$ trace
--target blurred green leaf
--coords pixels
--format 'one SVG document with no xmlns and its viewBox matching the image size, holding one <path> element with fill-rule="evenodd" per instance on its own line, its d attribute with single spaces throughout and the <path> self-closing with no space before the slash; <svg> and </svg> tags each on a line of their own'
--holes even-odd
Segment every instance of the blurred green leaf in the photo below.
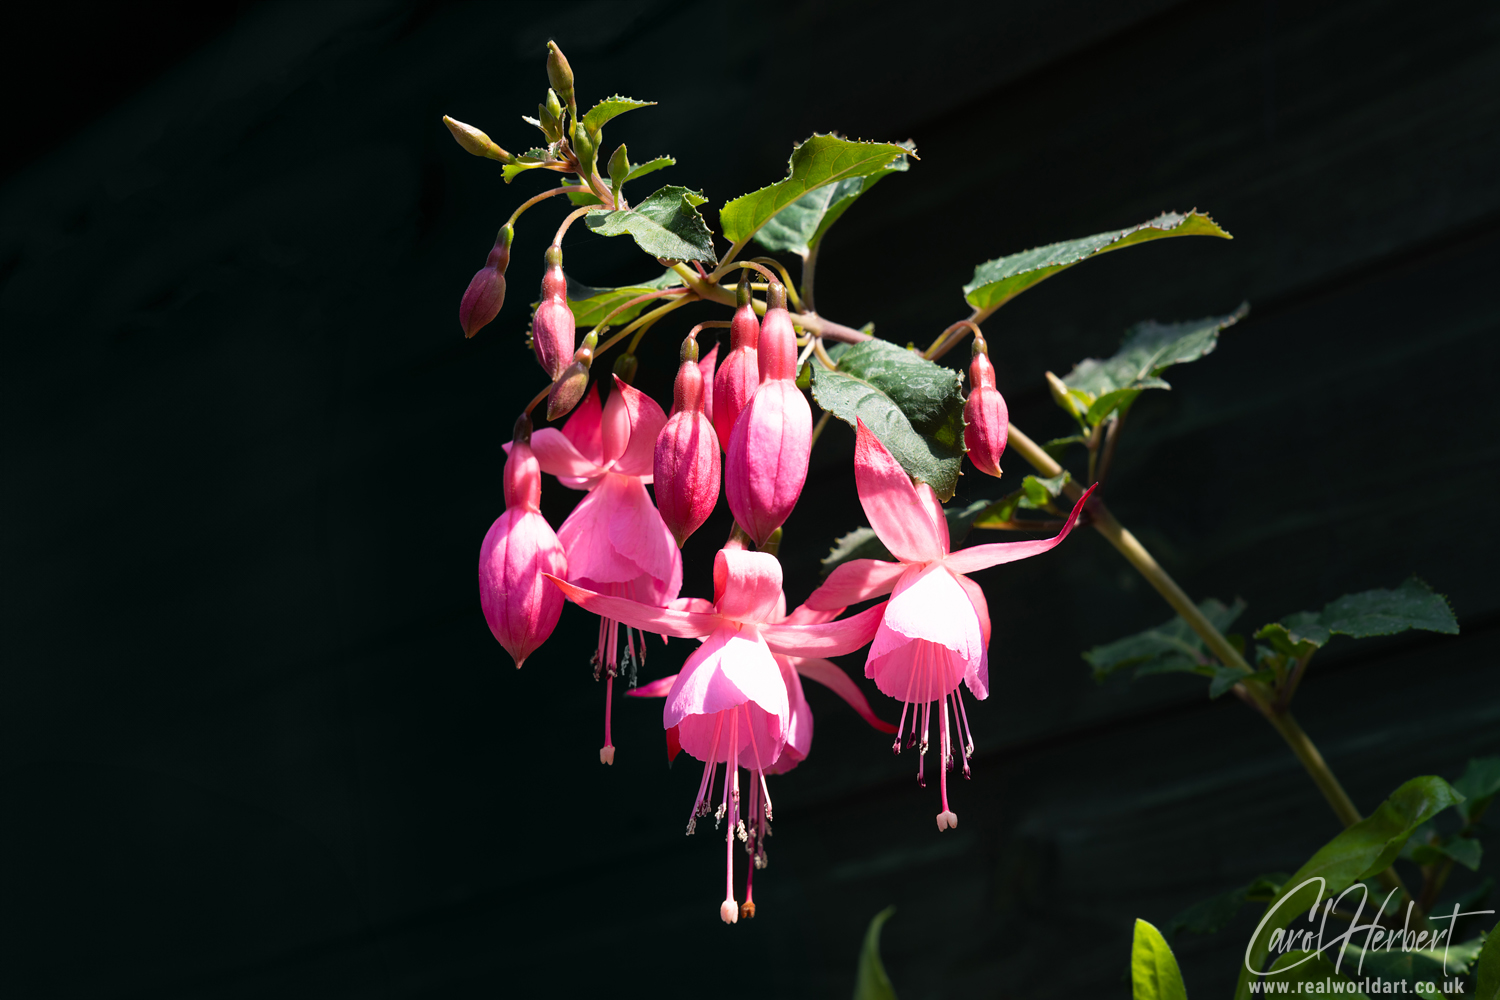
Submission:
<svg viewBox="0 0 1500 1000">
<path fill-rule="evenodd" d="M 1185 987 L 1178 964 L 1167 942 L 1154 926 L 1138 918 L 1135 923 L 1131 965 L 1133 1000 L 1187 1000 Z"/>
<path fill-rule="evenodd" d="M 586 130 L 591 133 L 599 129 L 610 120 L 625 112 L 653 105 L 657 102 L 641 101 L 618 95 L 614 95 L 599 102 L 582 116 L 582 122 Z"/>
<path fill-rule="evenodd" d="M 1404 992 L 1433 1000 L 1443 995 L 1440 984 L 1437 991 L 1418 990 L 1417 985 L 1424 982 L 1441 983 L 1467 973 L 1480 955 L 1485 942 L 1483 937 L 1444 948 L 1403 950 L 1387 950 L 1383 945 L 1367 950 L 1350 943 L 1342 958 L 1342 967 L 1360 978 L 1371 977 L 1394 983 L 1406 983 Z"/>
<path fill-rule="evenodd" d="M 1082 435 L 1072 435 L 1064 437 L 1053 439 L 1045 443 L 1042 447 L 1054 460 L 1060 460 L 1071 444 L 1086 444 L 1087 438 Z"/>
<path fill-rule="evenodd" d="M 643 294 L 682 284 L 681 276 L 668 268 L 660 277 L 636 284 L 614 288 L 595 288 L 578 282 L 569 275 L 567 289 L 568 303 L 574 314 L 576 323 L 581 326 L 594 326 L 612 310 L 629 300 Z M 623 310 L 611 323 L 625 323 L 653 304 L 652 299 Z"/>
<path fill-rule="evenodd" d="M 1267 640 L 1278 653 L 1299 659 L 1309 656 L 1318 648 L 1327 643 L 1333 634 L 1343 634 L 1358 638 L 1396 633 L 1410 629 L 1421 629 L 1449 634 L 1458 634 L 1458 626 L 1445 597 L 1432 591 L 1428 584 L 1412 576 L 1395 590 L 1377 589 L 1341 597 L 1325 606 L 1321 612 L 1298 612 L 1262 627 L 1254 637 Z"/>
<path fill-rule="evenodd" d="M 813 396 L 820 406 L 853 427 L 859 418 L 874 433 L 914 480 L 927 483 L 942 501 L 950 500 L 955 490 L 963 453 L 963 395 L 955 372 L 883 340 L 867 340 L 851 346 L 837 356 L 837 369 L 816 368 L 813 375 Z"/>
<path fill-rule="evenodd" d="M 1029 509 L 1043 509 L 1055 498 L 1060 495 L 1065 484 L 1071 480 L 1071 475 L 1066 470 L 1053 477 L 1043 478 L 1031 474 L 1024 477 L 1022 485 L 1023 498 L 1020 505 Z"/>
<path fill-rule="evenodd" d="M 1170 389 L 1170 385 L 1159 376 L 1171 366 L 1196 360 L 1213 351 L 1216 346 L 1219 332 L 1236 323 L 1248 314 L 1248 304 L 1243 304 L 1233 313 L 1190 321 L 1166 324 L 1149 321 L 1138 323 L 1127 330 L 1119 350 L 1109 359 L 1085 359 L 1060 381 L 1081 400 L 1089 400 L 1081 417 L 1090 426 L 1097 425 L 1117 409 L 1124 413 L 1145 389 Z"/>
<path fill-rule="evenodd" d="M 1170 941 L 1180 931 L 1198 934 L 1214 934 L 1226 927 L 1247 902 L 1269 902 L 1279 891 L 1287 877 L 1284 872 L 1258 877 L 1245 885 L 1197 903 L 1180 912 L 1164 925 L 1163 934 Z"/>
<path fill-rule="evenodd" d="M 1436 847 L 1443 854 L 1472 871 L 1477 871 L 1480 865 L 1482 854 L 1482 846 L 1479 840 L 1466 837 L 1452 837 Z"/>
<path fill-rule="evenodd" d="M 895 912 L 895 906 L 889 906 L 876 915 L 869 924 L 858 961 L 854 1000 L 896 1000 L 896 996 L 880 956 L 879 947 L 881 930 L 884 924 Z"/>
<path fill-rule="evenodd" d="M 859 178 L 889 171 L 891 162 L 914 151 L 901 145 L 848 141 L 837 136 L 816 134 L 794 148 L 789 161 L 788 175 L 783 180 L 730 201 L 721 209 L 719 221 L 725 238 L 736 244 L 746 241 L 784 209 L 815 189 L 851 178 Z"/>
<path fill-rule="evenodd" d="M 1231 690 L 1236 684 L 1246 681 L 1256 681 L 1267 682 L 1275 679 L 1273 670 L 1263 669 L 1247 674 L 1237 669 L 1222 665 L 1213 664 L 1209 694 L 1210 699 L 1216 699 Z"/>
<path fill-rule="evenodd" d="M 631 208 L 593 213 L 583 217 L 589 230 L 604 236 L 630 235 L 649 256 L 675 261 L 697 261 L 711 265 L 717 262 L 711 233 L 697 209 L 705 200 L 702 194 L 680 186 L 670 185 L 662 188 Z"/>
<path fill-rule="evenodd" d="M 1500 756 L 1470 759 L 1464 774 L 1454 783 L 1455 787 L 1467 800 L 1459 806 L 1460 813 L 1467 822 L 1483 813 L 1500 789 Z"/>
<path fill-rule="evenodd" d="M 868 175 L 852 177 L 810 191 L 778 212 L 755 235 L 755 240 L 772 252 L 791 252 L 806 257 L 831 226 L 863 194 L 890 173 L 908 171 L 909 165 L 906 156 L 901 156 Z"/>
<path fill-rule="evenodd" d="M 1500 1000 L 1500 934 L 1492 930 L 1483 946 L 1478 959 L 1476 973 L 1475 1000 Z"/>
<path fill-rule="evenodd" d="M 1043 246 L 986 262 L 976 267 L 973 278 L 963 289 L 967 303 L 978 309 L 995 308 L 1048 277 L 1089 257 L 1146 241 L 1174 236 L 1205 235 L 1232 238 L 1206 215 L 1193 211 L 1187 214 L 1167 213 L 1137 226 Z"/>
<path fill-rule="evenodd" d="M 1092 666 L 1095 679 L 1100 680 L 1121 669 L 1134 666 L 1138 677 L 1148 674 L 1186 670 L 1197 672 L 1199 667 L 1206 668 L 1202 672 L 1212 676 L 1208 655 L 1202 641 L 1183 618 L 1176 616 L 1164 624 L 1094 648 L 1081 655 Z M 1245 610 L 1246 604 L 1238 597 L 1232 605 L 1210 598 L 1198 604 L 1199 609 L 1221 633 Z"/>
<path fill-rule="evenodd" d="M 1279 956 L 1269 970 L 1276 974 L 1263 977 L 1268 984 L 1286 982 L 1288 994 L 1323 994 L 1331 992 L 1358 1000 L 1369 1000 L 1366 994 L 1355 989 L 1353 979 L 1336 970 L 1333 962 L 1323 955 L 1302 950 L 1295 950 Z M 1327 983 L 1338 983 L 1337 989 L 1328 989 Z"/>
<path fill-rule="evenodd" d="M 1247 950 L 1236 991 L 1236 1000 L 1249 1000 L 1250 969 L 1260 969 L 1269 953 L 1272 936 L 1324 899 L 1335 897 L 1356 882 L 1377 875 L 1392 863 L 1417 827 L 1460 800 L 1459 794 L 1444 780 L 1433 775 L 1411 779 L 1401 786 L 1367 818 L 1343 831 L 1322 847 L 1300 870 L 1289 878 L 1270 906 Z"/>
</svg>

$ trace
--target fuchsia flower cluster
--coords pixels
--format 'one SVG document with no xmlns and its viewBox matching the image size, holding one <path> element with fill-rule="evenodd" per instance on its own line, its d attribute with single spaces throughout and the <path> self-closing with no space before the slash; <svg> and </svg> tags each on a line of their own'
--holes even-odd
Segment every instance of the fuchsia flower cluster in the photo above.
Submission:
<svg viewBox="0 0 1500 1000">
<path fill-rule="evenodd" d="M 797 341 L 782 285 L 769 283 L 764 320 L 758 319 L 743 282 L 727 349 L 716 369 L 717 347 L 700 360 L 695 330 L 683 344 L 670 413 L 617 375 L 605 403 L 595 382 L 562 427 L 532 430 L 529 416 L 518 421 L 505 466 L 505 507 L 480 546 L 480 603 L 494 636 L 520 666 L 549 638 L 567 599 L 598 617 L 594 675 L 607 681 L 602 763 L 615 761 L 609 714 L 615 677 L 634 679 L 652 635 L 700 640 L 678 673 L 635 687 L 633 695 L 664 697 L 663 723 L 670 756 L 684 751 L 705 764 L 687 829 L 710 815 L 725 828 L 726 872 L 721 917 L 730 923 L 754 914 L 753 873 L 763 866 L 772 808 L 767 777 L 795 768 L 811 751 L 813 720 L 801 684 L 809 678 L 831 688 L 875 728 L 895 735 L 894 751 L 918 747 L 918 780 L 925 785 L 927 752 L 936 735 L 940 831 L 958 826 L 949 798 L 948 772 L 958 765 L 967 778 L 974 748 L 962 688 L 981 701 L 988 696 L 989 610 L 983 592 L 966 574 L 1049 551 L 1072 531 L 1087 494 L 1053 539 L 950 548 L 947 521 L 931 487 L 913 480 L 862 420 L 856 426 L 855 475 L 859 500 L 874 531 L 896 561 L 862 559 L 843 563 L 802 605 L 788 612 L 776 546 L 806 482 L 813 434 L 810 405 L 797 384 Z M 534 350 L 552 380 L 580 366 L 586 378 L 592 344 L 573 354 L 574 329 L 559 260 L 552 253 L 533 327 Z M 998 476 L 1007 417 L 982 340 L 976 337 L 965 439 L 977 469 Z M 682 596 L 681 547 L 718 506 L 720 482 L 738 528 L 714 559 L 713 600 Z M 902 706 L 897 726 L 880 720 L 855 681 L 828 658 L 868 647 L 864 676 Z M 538 511 L 542 471 L 586 494 L 555 532 Z M 749 853 L 742 904 L 735 899 L 734 840 Z M 847 607 L 889 595 L 887 600 L 845 617 Z M 475 283 L 488 288 L 494 281 L 482 270 Z"/>
</svg>

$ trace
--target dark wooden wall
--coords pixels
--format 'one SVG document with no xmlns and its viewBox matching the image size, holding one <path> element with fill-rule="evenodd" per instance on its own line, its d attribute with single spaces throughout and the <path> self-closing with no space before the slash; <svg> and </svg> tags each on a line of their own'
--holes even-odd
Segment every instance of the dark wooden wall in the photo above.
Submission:
<svg viewBox="0 0 1500 1000">
<path fill-rule="evenodd" d="M 139 998 L 688 995 L 847 996 L 864 924 L 890 902 L 886 962 L 902 998 L 1123 996 L 1131 918 L 1156 920 L 1262 872 L 1294 869 L 1338 824 L 1272 731 L 1229 697 L 1212 703 L 1194 678 L 1094 685 L 1078 651 L 1169 617 L 1166 608 L 1101 539 L 1085 531 L 1049 557 L 982 573 L 994 616 L 991 700 L 972 711 L 980 749 L 974 780 L 955 792 L 962 828 L 938 837 L 934 794 L 835 698 L 813 689 L 818 738 L 809 762 L 776 783 L 777 825 L 753 923 L 718 924 L 722 840 L 681 836 L 698 773 L 685 758 L 665 767 L 656 703 L 620 705 L 617 767 L 596 764 L 601 693 L 587 671 L 590 619 L 570 607 L 550 645 L 518 674 L 487 632 L 474 593 L 475 549 L 501 505 L 501 443 L 539 376 L 521 341 L 551 214 L 525 220 L 502 319 L 468 343 L 454 321 L 458 297 L 511 205 L 538 186 L 460 153 L 438 121 L 447 112 L 521 147 L 549 36 L 567 49 L 586 100 L 617 91 L 662 102 L 609 128 L 636 155 L 676 154 L 666 181 L 703 187 L 715 204 L 780 176 L 790 144 L 815 129 L 918 142 L 922 162 L 880 186 L 833 231 L 819 275 L 822 312 L 906 343 L 964 316 L 959 289 L 979 260 L 1198 206 L 1237 239 L 1165 241 L 1088 263 L 1018 298 L 986 329 L 1016 421 L 1035 437 L 1067 432 L 1040 376 L 1110 350 L 1128 323 L 1254 308 L 1212 357 L 1173 374 L 1174 391 L 1141 401 L 1122 446 L 1110 503 L 1194 596 L 1245 597 L 1250 625 L 1417 572 L 1452 598 L 1464 635 L 1333 643 L 1304 686 L 1298 715 L 1365 810 L 1415 773 L 1458 774 L 1469 755 L 1500 751 L 1494 373 L 1500 364 L 1500 11 L 1481 2 L 1070 2 L 881 6 L 835 0 L 782 6 L 676 3 L 262 5 L 0 186 L 0 423 L 4 436 L 4 666 L 0 673 L 0 988 L 8 997 Z M 832 429 L 782 551 L 794 602 L 814 586 L 816 561 L 855 518 L 848 431 Z M 1228 991 L 1249 923 L 1179 949 L 1195 997 Z M 568 268 L 600 286 L 651 273 L 630 247 L 573 231 Z M 662 396 L 693 308 L 645 351 L 639 385 Z M 687 547 L 687 593 L 702 594 L 723 514 Z M 549 482 L 543 507 L 556 524 L 577 496 Z M 688 651 L 676 641 L 647 670 L 666 674 Z M 1001 487 L 971 474 L 960 498 L 998 495 Z"/>
</svg>

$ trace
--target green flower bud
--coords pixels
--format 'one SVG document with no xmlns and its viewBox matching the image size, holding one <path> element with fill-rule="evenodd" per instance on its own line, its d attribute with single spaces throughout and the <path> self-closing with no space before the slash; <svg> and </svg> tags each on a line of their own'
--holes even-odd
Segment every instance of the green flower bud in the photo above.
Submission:
<svg viewBox="0 0 1500 1000">
<path fill-rule="evenodd" d="M 550 84 L 563 104 L 571 108 L 575 107 L 574 77 L 567 59 L 553 40 L 548 42 L 547 70 Z"/>
<path fill-rule="evenodd" d="M 613 366 L 614 374 L 627 384 L 632 384 L 638 369 L 638 358 L 633 354 L 627 353 L 619 356 Z"/>
<path fill-rule="evenodd" d="M 444 115 L 443 121 L 461 147 L 473 155 L 489 158 L 504 163 L 511 163 L 515 159 L 512 155 L 496 144 L 483 131 Z"/>
</svg>

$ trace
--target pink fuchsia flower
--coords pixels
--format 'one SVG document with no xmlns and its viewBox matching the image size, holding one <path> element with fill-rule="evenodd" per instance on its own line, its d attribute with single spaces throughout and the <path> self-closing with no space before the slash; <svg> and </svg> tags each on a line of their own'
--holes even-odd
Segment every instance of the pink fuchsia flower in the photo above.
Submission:
<svg viewBox="0 0 1500 1000">
<path fill-rule="evenodd" d="M 760 333 L 758 360 L 761 383 L 733 426 L 725 463 L 725 492 L 736 521 L 760 546 L 785 522 L 799 498 L 807 476 L 811 446 L 812 423 L 810 406 L 795 382 L 797 373 L 795 332 L 785 305 L 785 287 L 773 282 L 767 294 L 767 309 Z"/>
<path fill-rule="evenodd" d="M 525 414 L 517 421 L 504 472 L 505 512 L 494 522 L 482 542 L 479 565 L 479 584 L 482 610 L 494 636 L 521 667 L 528 656 L 548 638 L 556 624 L 564 601 L 542 575 L 567 573 L 566 551 L 539 511 L 540 469 L 529 444 L 532 424 Z"/>
<path fill-rule="evenodd" d="M 987 356 L 987 346 L 983 337 L 976 332 L 973 342 L 973 352 L 970 370 L 971 389 L 964 410 L 965 425 L 964 436 L 967 453 L 971 461 L 979 471 L 998 478 L 1002 475 L 999 463 L 1007 442 L 1008 428 L 1008 407 L 996 387 L 994 369 Z"/>
<path fill-rule="evenodd" d="M 760 385 L 758 354 L 760 323 L 751 304 L 749 272 L 744 271 L 737 293 L 737 308 L 731 320 L 728 351 L 713 380 L 710 410 L 719 445 L 723 451 L 728 452 L 732 431 L 738 417 Z"/>
<path fill-rule="evenodd" d="M 858 686 L 841 667 L 824 658 L 772 653 L 787 691 L 788 707 L 785 744 L 777 761 L 763 769 L 766 775 L 786 773 L 806 759 L 810 751 L 813 734 L 813 715 L 803 692 L 802 678 L 807 677 L 827 686 L 847 702 L 873 727 L 883 732 L 894 734 L 896 727 L 878 718 Z M 760 808 L 760 796 L 753 796 L 747 819 L 745 850 L 748 856 L 744 903 L 740 907 L 740 917 L 754 917 L 753 873 L 767 864 L 765 841 L 770 831 L 770 810 Z M 816 612 L 802 605 L 789 615 L 782 615 L 786 600 L 782 594 L 774 621 L 790 625 L 821 624 L 834 620 L 844 609 Z M 679 675 L 674 673 L 628 692 L 635 697 L 665 697 L 673 690 Z M 673 760 L 681 748 L 676 729 L 668 729 L 668 757 Z"/>
<path fill-rule="evenodd" d="M 574 359 L 576 324 L 575 318 L 567 302 L 567 282 L 562 267 L 562 252 L 559 246 L 549 246 L 544 256 L 546 266 L 541 287 L 541 300 L 534 314 L 532 326 L 533 349 L 540 364 L 551 380 L 557 380 Z"/>
<path fill-rule="evenodd" d="M 717 554 L 714 573 L 715 601 L 711 611 L 655 608 L 620 597 L 602 595 L 552 578 L 570 600 L 592 611 L 643 629 L 683 637 L 706 637 L 673 682 L 664 706 L 663 725 L 689 754 L 705 762 L 704 772 L 687 827 L 693 834 L 698 818 L 714 813 L 717 822 L 726 821 L 726 897 L 720 909 L 721 919 L 732 924 L 740 916 L 733 889 L 733 842 L 736 835 L 747 838 L 746 817 L 753 826 L 771 817 L 771 806 L 765 783 L 766 769 L 776 763 L 787 740 L 791 713 L 788 691 L 774 655 L 801 656 L 839 655 L 860 648 L 874 635 L 880 616 L 880 605 L 847 619 L 816 624 L 786 624 L 773 621 L 782 606 L 780 563 L 768 553 L 726 548 Z M 739 768 L 750 770 L 752 802 L 742 814 Z M 716 767 L 725 763 L 717 810 L 713 807 Z"/>
<path fill-rule="evenodd" d="M 651 501 L 644 484 L 651 482 L 654 446 L 667 418 L 657 403 L 616 377 L 615 390 L 601 409 L 596 388 L 592 388 L 562 430 L 538 429 L 531 438 L 541 469 L 557 477 L 564 485 L 589 491 L 560 527 L 557 535 L 568 554 L 567 579 L 581 587 L 661 608 L 677 597 L 682 581 L 681 555 L 672 534 Z M 606 615 L 601 618 L 594 664 L 596 680 L 602 673 L 606 679 L 605 739 L 599 755 L 603 763 L 613 763 L 610 720 L 614 679 L 624 668 L 633 684 L 636 666 L 645 656 L 644 638 L 626 625 L 622 641 L 620 620 Z"/>
<path fill-rule="evenodd" d="M 680 368 L 675 380 L 673 409 L 656 441 L 654 455 L 654 486 L 660 514 L 680 546 L 712 513 L 719 498 L 721 466 L 719 448 L 709 416 L 704 413 L 704 377 L 698 361 L 698 345 L 691 335 L 682 343 Z"/>
<path fill-rule="evenodd" d="M 939 769 L 942 810 L 937 818 L 939 830 L 957 827 L 957 817 L 948 804 L 946 778 L 955 758 L 955 741 L 950 735 L 949 712 L 963 735 L 963 769 L 967 778 L 973 744 L 960 691 L 961 683 L 980 701 L 988 697 L 989 614 L 983 592 L 965 574 L 1041 554 L 1058 545 L 1071 531 L 1093 487 L 1079 500 L 1059 533 L 1051 539 L 978 545 L 950 553 L 947 525 L 938 499 L 927 484 L 915 484 L 872 432 L 858 420 L 855 459 L 856 483 L 860 501 L 876 534 L 899 562 L 857 559 L 841 564 L 806 602 L 811 609 L 840 607 L 891 593 L 867 659 L 866 673 L 884 693 L 903 702 L 894 750 L 900 752 L 903 731 L 907 733 L 906 747 L 916 745 L 919 714 L 921 729 L 918 780 L 925 785 L 923 766 L 935 713 L 939 716 Z"/>
</svg>

